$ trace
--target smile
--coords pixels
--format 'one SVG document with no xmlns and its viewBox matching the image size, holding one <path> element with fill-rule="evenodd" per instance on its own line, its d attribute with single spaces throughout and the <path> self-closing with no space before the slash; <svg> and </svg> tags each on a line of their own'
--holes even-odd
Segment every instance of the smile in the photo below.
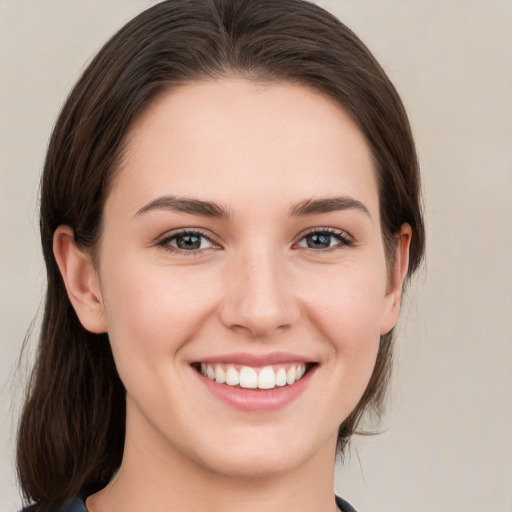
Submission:
<svg viewBox="0 0 512 512">
<path fill-rule="evenodd" d="M 216 363 L 198 363 L 195 367 L 204 376 L 214 381 L 219 384 L 246 389 L 252 389 L 269 390 L 278 387 L 290 386 L 303 377 L 307 370 L 307 364 L 298 362 L 275 365 L 268 365 L 260 368 L 256 367 Z"/>
<path fill-rule="evenodd" d="M 222 402 L 240 411 L 260 414 L 275 411 L 285 406 L 299 397 L 306 390 L 320 364 L 316 361 L 300 355 L 281 352 L 272 354 L 260 355 L 241 353 L 211 357 L 191 363 L 191 367 L 209 392 Z"/>
</svg>

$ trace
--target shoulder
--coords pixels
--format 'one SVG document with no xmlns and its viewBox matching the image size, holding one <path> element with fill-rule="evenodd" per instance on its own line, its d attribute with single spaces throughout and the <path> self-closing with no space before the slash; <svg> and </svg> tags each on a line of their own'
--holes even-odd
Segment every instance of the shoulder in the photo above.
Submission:
<svg viewBox="0 0 512 512">
<path fill-rule="evenodd" d="M 77 498 L 63 505 L 57 512 L 87 512 L 83 499 Z M 340 508 L 341 512 L 356 512 L 354 508 L 347 502 L 341 498 L 336 495 L 335 499 L 337 506 Z M 24 508 L 19 512 L 35 512 L 36 509 L 32 506 L 28 507 Z"/>
<path fill-rule="evenodd" d="M 356 512 L 356 510 L 347 502 L 341 498 L 337 496 L 335 497 L 336 503 L 336 504 L 341 511 L 342 512 Z"/>
<path fill-rule="evenodd" d="M 61 506 L 59 509 L 55 510 L 55 512 L 87 512 L 83 499 L 77 498 L 70 501 Z M 19 512 L 37 512 L 37 508 L 34 506 L 29 506 L 24 508 Z"/>
</svg>

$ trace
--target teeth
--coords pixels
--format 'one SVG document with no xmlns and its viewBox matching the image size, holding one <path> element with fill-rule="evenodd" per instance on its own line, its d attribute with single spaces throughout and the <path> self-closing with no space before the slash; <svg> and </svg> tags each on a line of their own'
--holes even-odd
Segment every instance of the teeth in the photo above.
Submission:
<svg viewBox="0 0 512 512">
<path fill-rule="evenodd" d="M 224 371 L 220 365 L 216 365 L 215 370 L 215 379 L 217 383 L 221 383 L 221 384 L 226 382 L 226 375 Z"/>
<path fill-rule="evenodd" d="M 243 367 L 240 372 L 240 387 L 245 388 L 249 388 L 254 389 L 258 387 L 258 375 L 255 370 L 249 367 Z"/>
<path fill-rule="evenodd" d="M 220 364 L 211 364 L 201 363 L 200 368 L 201 374 L 220 384 L 225 384 L 231 386 L 237 386 L 248 389 L 258 389 L 267 390 L 292 384 L 303 377 L 306 371 L 305 365 L 301 363 L 276 367 L 268 366 L 261 368 L 258 373 L 256 369 L 246 366 L 241 366 L 239 371 L 234 365 L 223 366 Z"/>
<path fill-rule="evenodd" d="M 259 389 L 270 389 L 275 388 L 276 382 L 275 374 L 272 368 L 267 366 L 263 368 L 260 372 L 258 376 L 258 381 L 257 381 Z"/>
<path fill-rule="evenodd" d="M 239 385 L 240 379 L 239 372 L 232 366 L 231 366 L 227 369 L 226 376 L 226 384 L 230 385 L 231 386 L 235 386 Z"/>
<path fill-rule="evenodd" d="M 280 368 L 277 372 L 275 378 L 275 382 L 276 386 L 285 386 L 287 383 L 287 374 L 285 369 L 284 368 Z"/>
</svg>

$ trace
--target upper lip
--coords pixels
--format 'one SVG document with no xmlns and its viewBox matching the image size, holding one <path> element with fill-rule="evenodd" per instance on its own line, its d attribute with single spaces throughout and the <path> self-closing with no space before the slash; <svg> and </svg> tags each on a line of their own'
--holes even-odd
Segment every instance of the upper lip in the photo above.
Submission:
<svg viewBox="0 0 512 512">
<path fill-rule="evenodd" d="M 211 364 L 215 363 L 234 364 L 255 367 L 280 364 L 294 362 L 315 363 L 316 360 L 302 355 L 285 352 L 274 352 L 276 353 L 262 354 L 238 353 L 233 353 L 225 354 L 202 358 L 193 362 L 198 363 L 202 363 Z"/>
</svg>

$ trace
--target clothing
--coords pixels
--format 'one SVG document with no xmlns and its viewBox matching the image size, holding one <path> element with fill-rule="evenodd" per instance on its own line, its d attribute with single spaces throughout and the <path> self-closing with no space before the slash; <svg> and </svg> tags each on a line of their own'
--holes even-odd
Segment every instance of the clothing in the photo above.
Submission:
<svg viewBox="0 0 512 512">
<path fill-rule="evenodd" d="M 87 512 L 83 499 L 78 498 L 73 500 L 62 507 L 59 512 Z M 341 512 L 356 512 L 354 508 L 350 504 L 344 500 L 336 496 L 335 498 L 337 506 L 340 508 Z M 27 507 L 20 512 L 30 512 L 34 509 L 31 507 Z"/>
<path fill-rule="evenodd" d="M 340 499 L 337 495 L 335 498 L 337 506 L 340 508 L 341 512 L 356 512 L 356 510 L 347 502 L 341 498 Z"/>
</svg>

